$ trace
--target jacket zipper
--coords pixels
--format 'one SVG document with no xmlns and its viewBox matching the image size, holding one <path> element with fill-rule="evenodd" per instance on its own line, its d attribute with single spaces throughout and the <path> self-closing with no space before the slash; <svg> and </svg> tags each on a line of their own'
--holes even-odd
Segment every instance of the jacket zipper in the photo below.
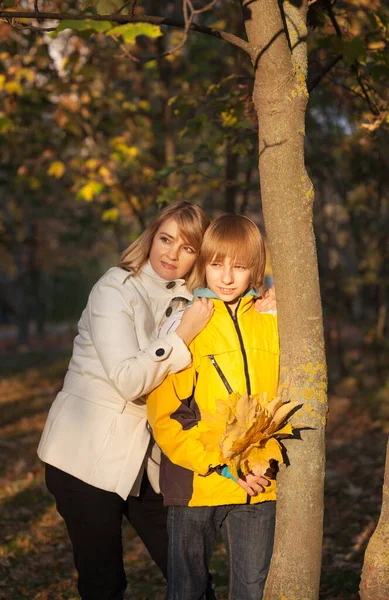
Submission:
<svg viewBox="0 0 389 600">
<path fill-rule="evenodd" d="M 244 365 L 244 369 L 246 385 L 247 395 L 251 395 L 251 384 L 249 374 L 247 356 L 244 346 L 243 340 L 238 321 L 235 311 L 234 315 L 230 310 L 226 304 L 227 310 L 231 317 L 233 321 L 238 337 L 241 351 Z M 237 305 L 236 311 L 238 310 L 239 304 Z"/>
<path fill-rule="evenodd" d="M 251 393 L 251 386 L 248 368 L 247 355 L 244 346 L 243 340 L 238 321 L 236 314 L 239 307 L 238 303 L 235 313 L 231 312 L 227 305 L 226 306 L 227 310 L 231 317 L 233 321 L 238 337 L 241 351 L 243 360 L 247 394 L 250 395 Z M 246 504 L 251 504 L 251 497 L 248 493 L 246 499 Z"/>
<path fill-rule="evenodd" d="M 229 383 L 221 369 L 214 357 L 214 355 L 209 355 L 211 362 L 215 368 L 217 372 L 225 386 L 229 394 L 230 394 L 234 393 Z"/>
</svg>

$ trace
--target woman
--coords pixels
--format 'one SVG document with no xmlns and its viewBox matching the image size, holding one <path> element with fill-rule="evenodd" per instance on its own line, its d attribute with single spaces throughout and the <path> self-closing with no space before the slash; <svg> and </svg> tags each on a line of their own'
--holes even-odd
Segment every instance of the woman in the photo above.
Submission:
<svg viewBox="0 0 389 600">
<path fill-rule="evenodd" d="M 178 329 L 158 339 L 156 334 L 164 321 L 173 311 L 185 306 L 192 297 L 185 287 L 185 280 L 192 270 L 208 221 L 201 208 L 185 201 L 168 206 L 158 214 L 138 239 L 123 253 L 120 265 L 110 269 L 94 286 L 78 325 L 79 332 L 74 342 L 73 353 L 63 387 L 51 407 L 37 454 L 46 464 L 46 481 L 48 489 L 55 497 L 58 511 L 65 520 L 72 543 L 75 563 L 78 573 L 78 589 L 83 600 L 121 600 L 127 584 L 123 566 L 121 526 L 123 515 L 129 520 L 166 577 L 167 568 L 167 547 L 166 516 L 158 486 L 159 452 L 152 440 L 147 426 L 144 396 L 161 383 L 168 374 L 177 372 L 190 364 L 191 358 L 188 346 L 212 316 L 212 302 L 206 299 L 198 299 L 186 311 Z"/>
<path fill-rule="evenodd" d="M 170 311 L 186 304 L 191 297 L 185 287 L 185 278 L 193 267 L 208 220 L 200 207 L 182 202 L 164 209 L 137 240 L 124 253 L 119 267 L 111 268 L 94 286 L 78 326 L 79 332 L 74 342 L 73 353 L 62 389 L 52 405 L 38 450 L 39 457 L 46 463 L 46 480 L 48 488 L 55 496 L 58 510 L 65 520 L 73 547 L 80 596 L 87 600 L 122 598 L 126 585 L 122 556 L 121 522 L 124 514 L 130 521 L 160 568 L 166 575 L 166 516 L 158 490 L 158 456 L 147 429 L 144 396 L 163 380 L 165 376 L 190 365 L 190 355 L 187 346 L 210 318 L 212 309 L 205 303 L 194 305 L 187 310 L 184 326 L 160 339 L 156 339 L 156 331 Z"/>
</svg>

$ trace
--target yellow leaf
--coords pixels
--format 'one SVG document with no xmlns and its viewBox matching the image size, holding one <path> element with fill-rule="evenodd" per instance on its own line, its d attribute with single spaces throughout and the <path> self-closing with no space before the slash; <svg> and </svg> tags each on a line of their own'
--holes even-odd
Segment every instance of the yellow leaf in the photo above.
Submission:
<svg viewBox="0 0 389 600">
<path fill-rule="evenodd" d="M 150 108 L 150 103 L 146 100 L 142 100 L 140 101 L 139 102 L 139 108 L 141 108 L 143 110 L 148 111 Z"/>
<path fill-rule="evenodd" d="M 88 159 L 85 163 L 85 167 L 89 170 L 94 170 L 98 168 L 100 164 L 100 161 L 96 159 L 90 158 L 92 159 Z"/>
<path fill-rule="evenodd" d="M 139 210 L 142 208 L 141 203 L 138 197 L 134 195 L 131 195 L 130 197 L 131 205 L 132 205 L 134 209 Z"/>
<path fill-rule="evenodd" d="M 139 154 L 139 150 L 137 147 L 133 146 L 130 147 L 126 146 L 126 153 L 131 157 L 135 157 Z"/>
<path fill-rule="evenodd" d="M 63 175 L 65 171 L 65 166 L 63 162 L 59 161 L 54 161 L 56 162 L 51 163 L 47 172 L 49 176 L 52 176 L 58 179 L 62 178 Z"/>
<path fill-rule="evenodd" d="M 16 81 L 12 81 L 5 83 L 3 87 L 4 87 L 5 91 L 10 94 L 14 94 L 19 96 L 23 95 L 23 89 L 20 83 Z"/>
<path fill-rule="evenodd" d="M 268 461 L 272 458 L 282 463 L 281 447 L 276 438 L 282 438 L 293 434 L 291 423 L 284 423 L 292 410 L 301 405 L 294 402 L 283 403 L 281 397 L 275 398 L 269 402 L 266 394 L 249 396 L 241 396 L 235 393 L 230 395 L 227 401 L 216 400 L 215 410 L 210 413 L 202 412 L 202 425 L 204 429 L 200 435 L 200 439 L 206 447 L 216 449 L 216 444 L 214 440 L 219 440 L 222 464 L 226 463 L 234 474 L 241 470 L 246 473 L 253 468 L 249 465 L 253 462 L 258 466 L 269 466 Z M 270 451 L 268 453 L 264 452 L 264 448 Z"/>
<path fill-rule="evenodd" d="M 241 462 L 241 469 L 244 474 L 246 474 L 252 471 L 258 474 L 264 474 L 270 466 L 270 460 L 277 460 L 280 464 L 283 460 L 281 446 L 277 440 L 273 438 L 271 438 L 266 441 L 264 445 L 260 447 L 254 447 L 249 452 L 242 455 Z"/>
<path fill-rule="evenodd" d="M 228 110 L 230 111 L 223 111 L 221 112 L 222 124 L 223 127 L 233 127 L 238 121 L 238 119 L 233 109 Z"/>
<path fill-rule="evenodd" d="M 103 187 L 103 185 L 99 182 L 92 180 L 80 189 L 78 193 L 78 197 L 87 201 L 88 202 L 92 201 L 95 196 L 99 193 L 100 193 Z"/>
<path fill-rule="evenodd" d="M 99 175 L 103 178 L 105 185 L 111 186 L 115 184 L 117 182 L 116 181 L 112 174 L 107 167 L 103 166 L 101 166 L 98 171 Z"/>
<path fill-rule="evenodd" d="M 105 222 L 116 222 L 118 219 L 120 215 L 120 211 L 117 207 L 113 207 L 103 212 L 102 216 L 102 220 Z"/>
<path fill-rule="evenodd" d="M 144 167 L 142 171 L 145 176 L 149 178 L 150 177 L 153 175 L 154 171 L 149 167 Z"/>
<path fill-rule="evenodd" d="M 125 100 L 122 104 L 122 108 L 125 110 L 129 110 L 135 112 L 137 108 L 136 104 L 132 102 L 126 101 Z"/>
<path fill-rule="evenodd" d="M 35 72 L 31 69 L 25 68 L 21 68 L 19 71 L 17 77 L 19 81 L 23 77 L 29 82 L 35 81 L 34 80 L 36 76 Z"/>
</svg>

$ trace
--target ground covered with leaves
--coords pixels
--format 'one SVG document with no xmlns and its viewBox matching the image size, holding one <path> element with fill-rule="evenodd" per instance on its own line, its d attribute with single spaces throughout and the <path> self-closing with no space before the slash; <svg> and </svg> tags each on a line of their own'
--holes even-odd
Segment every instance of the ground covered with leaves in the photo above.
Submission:
<svg viewBox="0 0 389 600">
<path fill-rule="evenodd" d="M 52 498 L 45 488 L 43 468 L 36 456 L 36 450 L 49 406 L 60 387 L 69 356 L 69 351 L 52 350 L 39 353 L 1 356 L 0 364 L 0 600 L 54 600 L 78 598 L 71 552 L 64 525 L 55 510 Z M 380 510 L 385 451 L 387 437 L 382 419 L 372 410 L 370 399 L 361 394 L 353 379 L 340 383 L 330 398 L 330 412 L 328 435 L 325 530 L 321 600 L 356 600 L 364 550 L 377 521 Z M 130 526 L 124 529 L 125 551 L 125 563 L 129 582 L 126 600 L 163 600 L 165 584 Z M 212 566 L 216 589 L 221 600 L 227 597 L 227 575 L 224 552 L 220 542 L 215 550 Z"/>
</svg>

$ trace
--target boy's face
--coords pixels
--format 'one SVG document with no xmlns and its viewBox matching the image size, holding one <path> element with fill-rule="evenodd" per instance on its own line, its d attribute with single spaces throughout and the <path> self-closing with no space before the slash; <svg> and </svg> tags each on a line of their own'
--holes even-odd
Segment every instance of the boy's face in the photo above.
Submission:
<svg viewBox="0 0 389 600">
<path fill-rule="evenodd" d="M 250 285 L 251 279 L 251 270 L 247 268 L 243 262 L 233 261 L 227 257 L 222 261 L 212 261 L 207 265 L 205 270 L 207 285 L 220 299 L 229 304 L 229 307 L 233 310 L 235 309 L 241 296 L 246 292 Z"/>
</svg>

